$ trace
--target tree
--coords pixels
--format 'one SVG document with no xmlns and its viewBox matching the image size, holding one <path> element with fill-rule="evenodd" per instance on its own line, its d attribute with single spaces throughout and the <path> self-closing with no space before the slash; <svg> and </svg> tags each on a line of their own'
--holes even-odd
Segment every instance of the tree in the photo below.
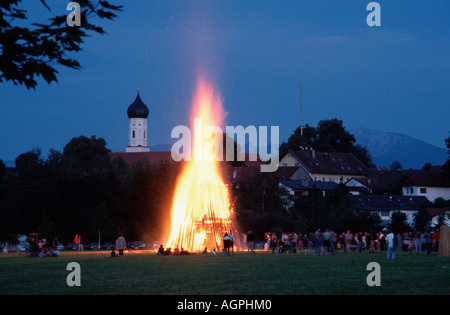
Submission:
<svg viewBox="0 0 450 315">
<path fill-rule="evenodd" d="M 428 230 L 430 223 L 431 218 L 427 210 L 425 209 L 419 209 L 414 215 L 413 219 L 414 229 L 417 231 L 424 231 Z"/>
<path fill-rule="evenodd" d="M 71 27 L 66 24 L 67 15 L 61 15 L 50 18 L 47 23 L 31 23 L 29 27 L 23 27 L 23 22 L 28 19 L 25 4 L 21 4 L 22 0 L 2 0 L 0 4 L 0 82 L 11 81 L 16 85 L 25 85 L 27 89 L 36 87 L 37 83 L 35 77 L 42 76 L 47 83 L 57 82 L 57 71 L 54 67 L 55 63 L 74 69 L 82 68 L 78 61 L 66 55 L 71 52 L 79 52 L 84 39 L 92 33 L 105 34 L 103 28 L 90 23 L 91 18 L 98 17 L 112 20 L 117 17 L 115 12 L 121 11 L 122 6 L 111 5 L 106 1 L 77 0 L 82 9 L 81 16 L 81 27 Z M 51 12 L 50 8 L 45 0 L 39 1 Z M 64 3 L 59 5 L 68 5 Z"/>
<path fill-rule="evenodd" d="M 234 204 L 236 211 L 236 215 L 239 226 L 245 230 L 252 229 L 254 233 L 260 237 L 267 231 L 284 230 L 293 229 L 295 220 L 289 211 L 289 194 L 285 188 L 280 186 L 275 173 L 256 173 L 248 184 L 241 185 L 239 188 L 233 188 L 232 194 L 235 198 Z"/>
<path fill-rule="evenodd" d="M 302 234 L 308 233 L 310 230 L 308 223 L 305 217 L 302 213 L 298 213 L 296 216 L 294 230 Z"/>
<path fill-rule="evenodd" d="M 393 161 L 390 167 L 391 170 L 397 170 L 395 171 L 402 170 L 402 166 L 400 162 L 401 161 L 396 160 L 394 161 Z"/>
<path fill-rule="evenodd" d="M 445 163 L 442 168 L 443 172 L 443 178 L 444 184 L 450 185 L 450 135 L 449 137 L 445 139 L 446 146 L 448 150 L 449 157 Z"/>
<path fill-rule="evenodd" d="M 241 147 L 235 140 L 227 134 L 223 132 L 222 139 L 222 161 L 231 166 L 245 166 L 245 161 L 239 161 L 239 158 L 238 158 L 241 153 Z M 227 150 L 231 150 L 230 147 L 233 147 L 233 157 L 231 161 L 227 161 Z"/>
<path fill-rule="evenodd" d="M 355 157 L 359 159 L 362 163 L 368 167 L 375 167 L 375 165 L 372 161 L 372 158 L 367 148 L 367 147 L 357 144 L 355 145 L 354 146 L 352 151 L 351 151 Z"/>
<path fill-rule="evenodd" d="M 296 129 L 287 142 L 283 142 L 280 146 L 279 152 L 281 157 L 285 155 L 290 150 L 299 150 L 301 147 L 306 148 L 311 148 L 317 151 L 328 152 L 332 152 L 351 153 L 357 157 L 362 163 L 368 167 L 374 166 L 372 159 L 366 147 L 361 145 L 355 144 L 356 140 L 354 136 L 347 131 L 343 125 L 343 121 L 336 119 L 322 120 L 320 121 L 317 128 L 307 125 L 303 129 L 303 134 L 302 136 L 300 127 Z"/>
<path fill-rule="evenodd" d="M 448 154 L 450 155 L 450 135 L 449 137 L 445 139 L 446 146 L 448 150 Z"/>
<path fill-rule="evenodd" d="M 439 228 L 442 225 L 446 225 L 446 223 L 449 219 L 450 221 L 450 212 L 446 211 L 443 211 L 438 215 L 436 223 L 434 226 L 435 228 Z"/>
<path fill-rule="evenodd" d="M 102 138 L 96 138 L 96 136 L 92 136 L 89 138 L 85 136 L 81 136 L 70 139 L 72 140 L 64 147 L 61 159 L 61 164 L 67 176 L 81 176 L 100 175 L 110 169 L 111 165 L 109 154 L 110 150 L 106 148 L 106 141 Z"/>
<path fill-rule="evenodd" d="M 43 161 L 41 158 L 41 148 L 35 148 L 25 153 L 21 154 L 16 158 L 15 163 L 17 172 L 21 181 L 34 179 L 39 177 L 42 172 Z"/>
<path fill-rule="evenodd" d="M 166 232 L 170 230 L 170 213 L 176 182 L 181 166 L 166 162 L 156 165 L 151 164 L 147 161 L 140 161 L 131 167 L 129 179 L 127 181 L 127 189 L 120 193 L 124 196 L 123 211 L 119 218 L 123 223 L 122 231 L 126 233 L 131 238 L 155 241 L 164 238 Z M 117 208 L 117 213 L 121 210 Z"/>
<path fill-rule="evenodd" d="M 448 206 L 448 202 L 443 198 L 441 197 L 437 197 L 432 204 L 428 206 L 435 208 L 446 208 Z"/>
<path fill-rule="evenodd" d="M 36 232 L 48 238 L 56 236 L 63 242 L 72 241 L 74 234 L 81 234 L 84 239 L 96 240 L 100 230 L 103 241 L 114 241 L 119 232 L 125 232 L 131 239 L 160 240 L 164 228 L 170 228 L 170 220 L 167 220 L 171 206 L 176 179 L 181 166 L 168 163 L 162 163 L 156 166 L 146 164 L 130 167 L 121 159 L 110 160 L 105 141 L 101 138 L 80 136 L 70 140 L 64 148 L 63 153 L 51 149 L 46 160 L 41 157 L 41 149 L 34 149 L 18 156 L 16 160 L 19 176 L 5 176 L 0 178 L 0 217 L 8 219 L 0 220 L 0 241 L 5 241 L 10 234 Z"/>
<path fill-rule="evenodd" d="M 317 133 L 316 129 L 308 124 L 307 123 L 303 129 L 303 135 L 300 127 L 298 127 L 290 137 L 287 142 L 283 142 L 279 149 L 280 156 L 284 156 L 288 151 L 290 149 L 294 150 L 298 150 L 302 147 L 307 148 L 313 147 L 315 138 Z"/>
<path fill-rule="evenodd" d="M 362 232 L 375 231 L 377 231 L 381 229 L 382 223 L 380 216 L 378 214 L 368 211 L 362 210 L 358 210 L 360 211 L 355 211 L 355 219 L 356 225 L 351 229 L 355 231 L 358 230 Z"/>
<path fill-rule="evenodd" d="M 408 232 L 412 230 L 410 226 L 407 224 L 406 219 L 406 214 L 402 212 L 398 211 L 394 211 L 391 216 L 391 219 L 389 224 L 388 225 L 389 229 L 395 233 L 399 233 Z"/>
<path fill-rule="evenodd" d="M 426 162 L 422 168 L 424 171 L 428 171 L 430 170 L 432 166 L 431 163 L 427 162 L 427 164 Z"/>
<path fill-rule="evenodd" d="M 253 202 L 254 208 L 259 214 L 263 215 L 267 213 L 274 213 L 278 214 L 285 213 L 288 206 L 286 196 L 288 195 L 287 191 L 283 188 L 279 186 L 278 181 L 274 173 L 257 173 L 252 180 L 251 188 L 249 192 L 250 197 Z"/>
<path fill-rule="evenodd" d="M 316 136 L 314 140 L 314 147 L 317 151 L 330 152 L 352 152 L 354 145 L 356 141 L 355 137 L 347 131 L 343 125 L 343 121 L 336 119 L 325 120 L 321 120 L 318 124 L 317 132 Z"/>
<path fill-rule="evenodd" d="M 6 166 L 3 161 L 3 160 L 0 159 L 0 177 L 5 175 L 6 173 Z"/>
<path fill-rule="evenodd" d="M 137 163 L 133 168 L 129 186 L 129 192 L 126 197 L 126 211 L 124 215 L 127 222 L 126 230 L 123 231 L 131 237 L 136 238 L 144 231 L 149 229 L 151 223 L 155 218 L 155 211 L 149 210 L 154 208 L 154 201 L 152 193 L 152 179 L 154 179 L 155 168 L 148 163 Z"/>
</svg>

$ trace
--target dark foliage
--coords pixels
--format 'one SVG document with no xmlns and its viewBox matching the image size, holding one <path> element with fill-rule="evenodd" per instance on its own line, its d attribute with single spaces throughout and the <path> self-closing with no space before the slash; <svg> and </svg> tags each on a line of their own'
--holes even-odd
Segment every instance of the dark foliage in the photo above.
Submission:
<svg viewBox="0 0 450 315">
<path fill-rule="evenodd" d="M 296 129 L 287 142 L 283 142 L 280 146 L 280 157 L 282 157 L 290 150 L 299 150 L 301 147 L 306 148 L 312 148 L 317 151 L 328 152 L 334 152 L 351 153 L 361 161 L 365 165 L 368 167 L 374 166 L 372 159 L 366 147 L 354 143 L 357 141 L 354 136 L 347 131 L 343 125 L 342 121 L 335 118 L 334 119 L 324 120 L 320 120 L 317 127 L 313 127 L 306 124 L 303 130 L 303 136 L 300 127 Z"/>
<path fill-rule="evenodd" d="M 264 232 L 274 232 L 279 233 L 293 231 L 303 233 L 314 231 L 318 228 L 323 229 L 327 228 L 332 229 L 336 232 L 343 232 L 347 230 L 366 232 L 372 230 L 379 230 L 381 226 L 381 221 L 378 215 L 352 208 L 347 187 L 343 184 L 338 185 L 336 189 L 324 196 L 318 189 L 310 191 L 308 195 L 293 197 L 278 185 L 278 181 L 271 179 L 270 175 L 258 175 L 253 178 L 252 184 L 242 186 L 232 193 L 237 196 L 236 211 L 239 216 L 238 220 L 243 231 L 252 229 L 259 240 L 263 240 Z M 293 200 L 293 206 L 289 202 Z"/>
<path fill-rule="evenodd" d="M 51 240 L 55 237 L 66 243 L 72 241 L 75 234 L 80 234 L 85 242 L 98 240 L 99 232 L 103 241 L 114 241 L 122 231 L 129 240 L 158 240 L 168 224 L 167 215 L 170 211 L 173 189 L 178 171 L 178 167 L 166 164 L 157 165 L 141 164 L 130 167 L 120 159 L 110 160 L 106 142 L 101 138 L 80 136 L 72 139 L 64 148 L 62 153 L 51 149 L 47 158 L 41 158 L 41 149 L 34 149 L 18 156 L 16 160 L 16 172 L 6 172 L 0 176 L 0 216 L 5 219 L 0 220 L 0 241 L 12 240 L 17 234 L 39 233 L 41 237 Z"/>
<path fill-rule="evenodd" d="M 116 12 L 121 11 L 122 6 L 111 5 L 106 1 L 95 1 L 81 0 L 77 1 L 81 8 L 81 27 L 69 27 L 66 22 L 67 15 L 52 16 L 47 22 L 32 23 L 27 27 L 20 26 L 28 19 L 27 15 L 26 4 L 19 0 L 1 0 L 0 5 L 0 82 L 11 81 L 16 85 L 24 85 L 28 88 L 35 88 L 37 84 L 36 77 L 40 76 L 48 83 L 57 82 L 57 70 L 53 65 L 57 64 L 74 69 L 82 68 L 77 60 L 71 58 L 68 54 L 79 52 L 86 37 L 93 33 L 104 34 L 103 28 L 90 22 L 95 17 L 112 20 L 117 17 Z M 40 1 L 50 12 L 51 10 L 45 0 Z M 64 3 L 59 5 L 68 5 Z"/>
</svg>

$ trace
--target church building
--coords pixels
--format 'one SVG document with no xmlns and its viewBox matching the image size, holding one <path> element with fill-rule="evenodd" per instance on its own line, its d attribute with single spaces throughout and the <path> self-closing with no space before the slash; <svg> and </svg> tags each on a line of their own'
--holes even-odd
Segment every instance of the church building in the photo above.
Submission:
<svg viewBox="0 0 450 315">
<path fill-rule="evenodd" d="M 150 150 L 147 144 L 147 119 L 149 115 L 149 111 L 148 107 L 144 104 L 140 97 L 138 89 L 138 92 L 136 98 L 132 104 L 128 108 L 127 113 L 129 120 L 129 143 L 126 149 L 126 152 L 149 152 Z"/>
<path fill-rule="evenodd" d="M 139 162 L 148 162 L 152 164 L 158 165 L 164 162 L 175 163 L 175 162 L 172 158 L 171 151 L 159 151 L 151 152 L 148 143 L 148 124 L 149 110 L 142 100 L 138 89 L 136 98 L 132 104 L 127 108 L 128 124 L 128 145 L 126 148 L 125 152 L 116 152 L 110 153 L 111 161 L 119 157 L 130 166 Z"/>
</svg>

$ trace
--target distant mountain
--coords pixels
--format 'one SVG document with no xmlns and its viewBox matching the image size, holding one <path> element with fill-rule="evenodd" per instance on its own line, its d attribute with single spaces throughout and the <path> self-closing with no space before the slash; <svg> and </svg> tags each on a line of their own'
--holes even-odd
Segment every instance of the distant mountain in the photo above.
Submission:
<svg viewBox="0 0 450 315">
<path fill-rule="evenodd" d="M 361 145 L 366 146 L 373 160 L 373 163 L 378 167 L 389 167 L 393 161 L 398 160 L 404 169 L 421 169 L 427 162 L 433 165 L 443 165 L 448 158 L 447 149 L 437 147 L 420 140 L 416 139 L 404 134 L 378 131 L 366 128 L 359 128 L 348 131 L 356 137 L 356 143 Z"/>
</svg>

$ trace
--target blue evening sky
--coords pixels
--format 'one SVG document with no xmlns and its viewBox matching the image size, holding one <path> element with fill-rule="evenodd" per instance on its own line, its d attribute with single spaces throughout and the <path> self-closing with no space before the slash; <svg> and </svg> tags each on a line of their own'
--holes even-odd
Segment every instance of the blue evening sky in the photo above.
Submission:
<svg viewBox="0 0 450 315">
<path fill-rule="evenodd" d="M 48 84 L 41 78 L 35 91 L 9 82 L 0 83 L 0 160 L 13 160 L 20 154 L 38 147 L 46 158 L 49 149 L 61 150 L 74 137 L 95 135 L 106 140 L 108 148 L 115 152 L 124 151 L 128 143 L 128 126 L 127 107 L 134 101 L 138 87 L 142 99 L 149 108 L 149 147 L 174 142 L 170 138 L 172 128 L 187 122 L 198 67 L 204 68 L 222 96 L 228 125 L 280 126 L 280 142 L 285 141 L 300 124 L 299 85 L 303 87 L 303 121 L 315 127 L 320 120 L 335 118 L 341 119 L 348 130 L 364 127 L 382 131 L 403 133 L 440 147 L 445 147 L 444 139 L 449 136 L 450 127 L 449 84 L 450 49 L 449 34 L 449 0 L 380 0 L 382 27 L 369 27 L 366 23 L 368 0 L 297 0 L 293 1 L 243 0 L 110 0 L 114 4 L 123 4 L 123 10 L 115 21 L 95 20 L 109 33 L 103 36 L 95 34 L 85 41 L 82 52 L 70 56 L 78 59 L 83 68 L 79 71 L 57 65 L 59 83 Z M 33 22 L 47 19 L 53 14 L 69 14 L 65 7 L 69 1 L 47 0 L 53 12 L 48 12 L 39 1 L 25 1 Z"/>
</svg>

